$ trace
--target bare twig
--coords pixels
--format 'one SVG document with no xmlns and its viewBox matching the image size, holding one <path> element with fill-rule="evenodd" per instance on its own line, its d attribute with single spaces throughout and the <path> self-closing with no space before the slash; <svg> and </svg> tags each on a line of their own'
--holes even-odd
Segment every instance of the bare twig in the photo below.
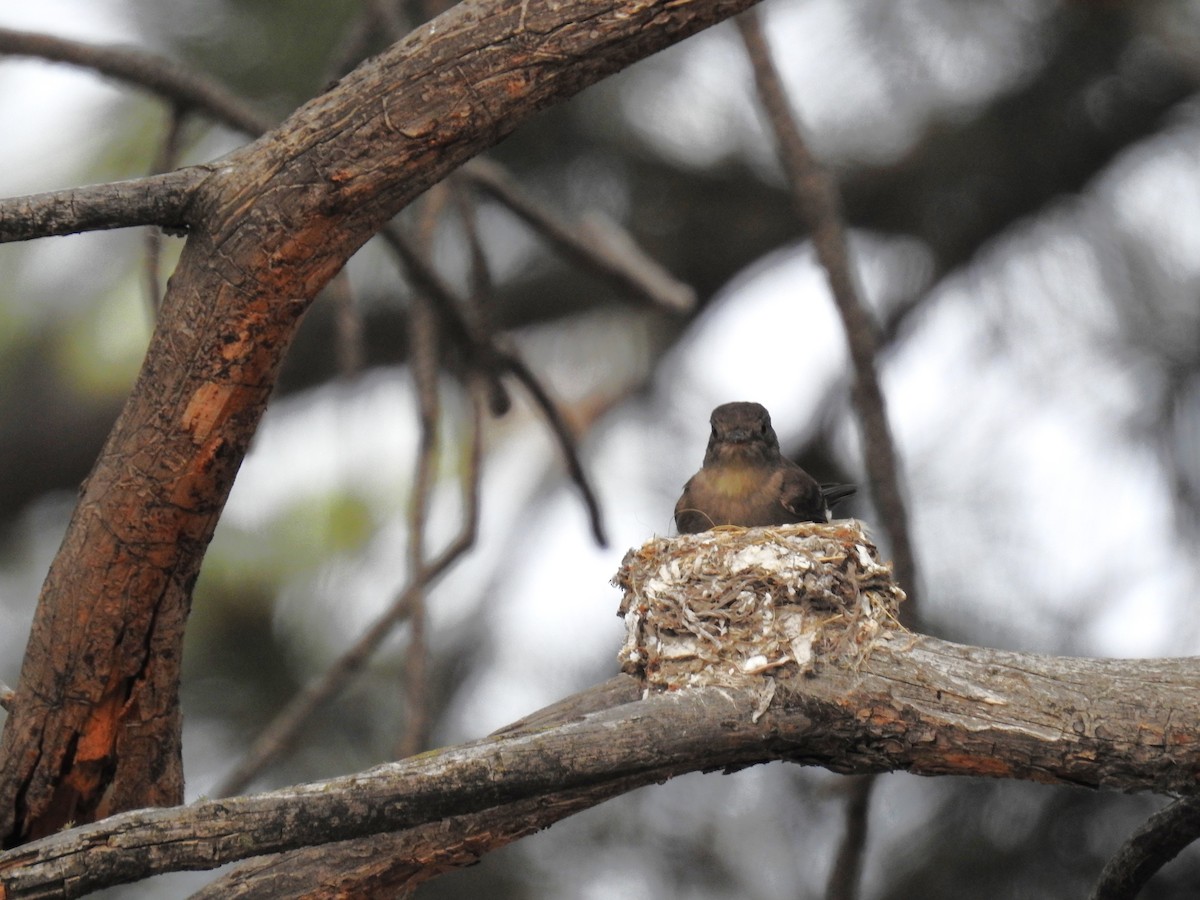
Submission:
<svg viewBox="0 0 1200 900">
<path fill-rule="evenodd" d="M 327 290 L 334 309 L 334 340 L 338 371 L 344 377 L 353 376 L 363 369 L 365 356 L 363 316 L 357 302 L 353 285 L 345 269 L 331 280 Z"/>
<path fill-rule="evenodd" d="M 242 99 L 214 81 L 168 59 L 132 48 L 99 46 L 45 35 L 0 28 L 0 54 L 35 57 L 82 67 L 140 86 L 171 101 L 182 109 L 202 109 L 232 126 L 249 134 L 260 134 L 273 126 L 274 122 L 244 103 Z"/>
<path fill-rule="evenodd" d="M 15 691 L 7 684 L 0 680 L 0 708 L 10 712 L 15 695 Z"/>
<path fill-rule="evenodd" d="M 1200 797 L 1186 797 L 1170 804 L 1154 814 L 1134 832 L 1104 867 L 1090 895 L 1090 900 L 1133 900 L 1154 874 L 1200 836 Z"/>
<path fill-rule="evenodd" d="M 425 291 L 435 302 L 434 309 L 441 319 L 442 330 L 445 338 L 462 352 L 464 364 L 478 373 L 486 380 L 489 394 L 489 405 L 493 415 L 504 415 L 512 404 L 500 379 L 504 369 L 498 360 L 491 336 L 483 330 L 481 323 L 463 315 L 454 292 L 412 243 L 406 234 L 394 222 L 381 229 L 380 235 L 396 254 L 415 289 Z"/>
<path fill-rule="evenodd" d="M 477 158 L 462 167 L 462 174 L 528 224 L 571 261 L 612 283 L 620 290 L 673 313 L 686 313 L 696 305 L 695 292 L 690 286 L 678 280 L 660 264 L 645 254 L 629 235 L 614 223 L 597 215 L 577 227 L 567 222 L 525 193 L 503 167 L 490 161 Z"/>
<path fill-rule="evenodd" d="M 854 900 L 858 897 L 868 826 L 870 796 L 877 776 L 851 776 L 847 781 L 847 796 L 845 812 L 845 828 L 839 850 L 827 884 L 826 900 Z"/>
<path fill-rule="evenodd" d="M 417 292 L 413 297 L 410 327 L 411 364 L 418 401 L 420 435 L 419 450 L 409 510 L 408 549 L 407 553 L 409 572 L 418 572 L 424 568 L 424 541 L 428 500 L 436 470 L 440 408 L 437 384 L 437 322 L 429 308 L 429 299 Z M 421 751 L 427 743 L 431 724 L 428 690 L 428 644 L 426 632 L 426 592 L 422 589 L 413 593 L 408 602 L 409 637 L 404 668 L 405 727 L 399 749 L 399 756 L 408 756 Z"/>
<path fill-rule="evenodd" d="M 451 197 L 469 250 L 469 296 L 471 311 L 485 332 L 494 334 L 494 328 L 488 316 L 487 300 L 491 297 L 493 290 L 491 271 L 478 229 L 477 210 L 472 197 L 463 188 L 462 179 L 453 177 L 447 181 L 451 190 Z"/>
<path fill-rule="evenodd" d="M 211 796 L 224 797 L 239 793 L 267 766 L 291 747 L 297 734 L 315 710 L 335 696 L 366 663 L 392 630 L 408 613 L 412 599 L 443 575 L 475 542 L 479 513 L 479 477 L 483 439 L 482 435 L 483 393 L 479 386 L 473 384 L 470 391 L 472 402 L 472 430 L 468 463 L 463 479 L 464 503 L 464 520 L 456 538 L 428 565 L 410 573 L 410 582 L 392 604 L 329 669 L 303 689 L 258 737 L 242 762 L 213 789 Z"/>
<path fill-rule="evenodd" d="M 599 504 L 579 458 L 573 435 L 549 394 L 515 351 L 499 346 L 495 336 L 481 334 L 478 326 L 463 317 L 454 293 L 424 260 L 398 228 L 390 225 L 381 232 L 401 258 L 411 279 L 439 301 L 436 308 L 442 315 L 447 335 L 465 348 L 468 361 L 481 368 L 489 379 L 495 379 L 498 374 L 509 373 L 519 381 L 542 411 L 560 446 L 569 475 L 579 489 L 587 510 L 594 539 L 603 547 L 608 544 Z"/>
<path fill-rule="evenodd" d="M 183 123 L 187 113 L 177 105 L 170 108 L 168 126 L 152 167 L 152 174 L 158 174 L 174 169 L 179 156 Z M 161 297 L 161 287 L 159 274 L 162 236 L 161 231 L 157 226 L 151 226 L 146 233 L 146 256 L 145 260 L 148 307 L 153 318 L 156 318 Z"/>
<path fill-rule="evenodd" d="M 435 472 L 439 433 L 440 402 L 438 392 L 438 324 L 430 299 L 422 290 L 413 291 L 409 321 L 410 364 L 418 401 L 420 438 L 416 469 L 410 502 L 407 559 L 410 573 L 420 571 L 424 566 L 424 541 L 428 501 Z M 428 691 L 428 643 L 426 633 L 425 591 L 413 593 L 409 603 L 409 640 L 405 658 L 404 693 L 406 711 L 404 732 L 398 747 L 398 756 L 409 756 L 421 751 L 427 743 L 431 722 Z M 427 259 L 433 255 L 434 235 L 447 190 L 439 184 L 427 195 L 419 230 L 419 241 Z"/>
<path fill-rule="evenodd" d="M 750 59 L 763 108 L 775 135 L 781 160 L 787 174 L 799 214 L 810 231 L 818 259 L 826 272 L 833 296 L 842 319 L 855 372 L 853 396 L 860 423 L 864 456 L 872 493 L 890 539 L 897 579 L 910 598 L 901 612 L 907 626 L 915 621 L 918 573 L 900 481 L 899 465 L 876 368 L 877 335 L 875 327 L 859 296 L 848 249 L 838 190 L 833 178 L 814 158 L 803 138 L 774 65 L 756 12 L 751 10 L 736 18 Z"/>
<path fill-rule="evenodd" d="M 189 214 L 189 205 L 208 172 L 205 166 L 192 166 L 159 175 L 16 197 L 0 199 L 0 243 L 20 241 L 85 232 L 155 224 L 167 229 L 187 229 Z"/>
<path fill-rule="evenodd" d="M 593 538 L 599 546 L 606 547 L 608 543 L 599 503 L 580 460 L 574 436 L 554 401 L 539 380 L 520 357 L 513 353 L 501 353 L 507 369 L 527 391 L 541 411 L 557 440 L 571 479 L 580 491 L 588 516 Z"/>
</svg>

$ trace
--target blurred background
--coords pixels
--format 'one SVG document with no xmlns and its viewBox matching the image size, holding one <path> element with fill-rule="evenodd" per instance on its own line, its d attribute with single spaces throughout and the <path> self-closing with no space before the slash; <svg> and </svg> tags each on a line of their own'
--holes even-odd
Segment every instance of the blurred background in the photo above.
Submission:
<svg viewBox="0 0 1200 900">
<path fill-rule="evenodd" d="M 879 366 L 902 467 L 920 570 L 921 630 L 964 643 L 1055 654 L 1138 657 L 1200 654 L 1200 93 L 1200 2 L 1107 3 L 769 0 L 760 9 L 773 51 L 814 149 L 840 179 L 859 277 L 885 340 Z M 786 193 L 736 29 L 728 22 L 633 67 L 534 119 L 492 152 L 527 192 L 568 221 L 602 212 L 697 294 L 689 314 L 650 306 L 579 269 L 487 195 L 471 195 L 492 284 L 486 307 L 562 408 L 599 497 L 610 545 L 599 547 L 550 431 L 519 389 L 507 416 L 487 419 L 480 531 L 471 552 L 428 595 L 436 745 L 471 739 L 614 673 L 622 629 L 611 579 L 626 549 L 672 531 L 672 504 L 702 458 L 712 406 L 754 399 L 768 406 L 786 451 L 824 480 L 864 480 L 841 324 Z M 188 799 L 210 792 L 279 707 L 346 649 L 406 582 L 406 520 L 420 431 L 405 338 L 411 291 L 386 248 L 370 242 L 347 267 L 362 334 L 358 371 L 339 366 L 339 304 L 325 296 L 311 310 L 202 569 L 188 638 L 184 690 Z M 0 679 L 14 685 L 38 590 L 83 480 L 136 374 L 152 322 L 145 233 L 127 230 L 0 246 Z M 420 889 L 426 898 L 820 898 L 843 830 L 844 778 L 819 770 L 772 764 L 731 775 L 694 775 L 614 800 Z M 872 796 L 864 898 L 1053 898 L 1084 895 L 1106 858 L 1163 799 L 1039 785 L 885 775 Z M 45 0 L 0 8 L 0 26 L 149 49 L 208 74 L 278 120 L 386 39 L 371 24 L 384 4 L 306 0 Z M 142 175 L 155 168 L 171 112 L 158 98 L 79 69 L 5 56 L 0 62 L 0 197 Z M 253 784 L 257 790 L 349 772 L 392 758 L 404 730 L 401 698 L 406 634 L 402 627 L 350 689 L 312 720 L 288 755 Z M 468 407 L 453 363 L 442 377 L 442 434 L 427 543 L 434 553 L 458 530 Z M 247 137 L 194 114 L 177 133 L 182 162 L 207 161 L 244 143 Z M 433 232 L 433 259 L 451 285 L 468 285 L 469 253 L 460 218 L 447 213 Z M 1144 897 L 1195 897 L 1200 855 L 1191 849 L 1160 873 Z M 123 898 L 183 894 L 213 877 L 199 872 L 110 892 Z M 437 10 L 411 2 L 386 8 L 394 26 L 415 25 Z M 158 267 L 165 278 L 182 242 L 166 237 Z M 862 492 L 846 513 L 877 522 Z"/>
</svg>

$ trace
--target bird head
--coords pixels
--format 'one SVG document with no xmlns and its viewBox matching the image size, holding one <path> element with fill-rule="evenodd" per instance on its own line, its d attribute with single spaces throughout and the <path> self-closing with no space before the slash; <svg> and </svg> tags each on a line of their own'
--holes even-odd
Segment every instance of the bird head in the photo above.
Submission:
<svg viewBox="0 0 1200 900">
<path fill-rule="evenodd" d="M 712 429 L 705 458 L 705 464 L 766 462 L 776 460 L 779 454 L 779 443 L 772 426 L 769 413 L 762 405 L 754 402 L 732 402 L 716 407 L 710 418 Z"/>
</svg>

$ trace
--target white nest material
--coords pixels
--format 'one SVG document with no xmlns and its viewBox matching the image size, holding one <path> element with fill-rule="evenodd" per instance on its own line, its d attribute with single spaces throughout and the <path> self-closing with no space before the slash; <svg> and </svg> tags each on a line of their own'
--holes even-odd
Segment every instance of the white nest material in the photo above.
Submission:
<svg viewBox="0 0 1200 900">
<path fill-rule="evenodd" d="M 901 629 L 896 616 L 904 595 L 857 520 L 756 528 L 723 527 L 695 535 L 654 539 L 627 553 L 613 582 L 625 592 L 619 613 L 625 618 L 627 637 L 619 655 L 623 671 L 642 677 L 648 689 L 669 690 L 701 685 L 757 687 L 762 691 L 761 715 L 774 692 L 776 674 L 812 673 L 823 660 L 854 666 L 862 662 L 881 631 Z"/>
</svg>

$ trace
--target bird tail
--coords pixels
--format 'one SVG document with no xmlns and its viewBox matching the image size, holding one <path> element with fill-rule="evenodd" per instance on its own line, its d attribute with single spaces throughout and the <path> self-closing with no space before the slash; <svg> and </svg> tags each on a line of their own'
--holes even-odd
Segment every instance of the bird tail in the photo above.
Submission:
<svg viewBox="0 0 1200 900">
<path fill-rule="evenodd" d="M 857 492 L 857 486 L 849 484 L 826 483 L 820 485 L 820 489 L 822 497 L 827 506 L 831 508 L 843 500 Z"/>
</svg>

